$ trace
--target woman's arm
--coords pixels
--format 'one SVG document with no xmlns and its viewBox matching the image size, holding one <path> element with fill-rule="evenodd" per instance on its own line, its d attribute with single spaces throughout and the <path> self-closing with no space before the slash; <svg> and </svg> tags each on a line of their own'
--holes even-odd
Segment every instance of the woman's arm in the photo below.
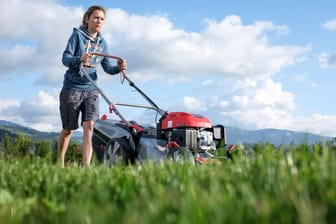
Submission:
<svg viewBox="0 0 336 224">
<path fill-rule="evenodd" d="M 68 41 L 65 49 L 63 53 L 62 60 L 63 65 L 64 65 L 67 67 L 72 67 L 79 66 L 81 62 L 80 57 L 81 57 L 80 55 L 76 55 L 78 46 L 79 39 L 78 34 L 74 32 L 70 37 Z"/>
</svg>

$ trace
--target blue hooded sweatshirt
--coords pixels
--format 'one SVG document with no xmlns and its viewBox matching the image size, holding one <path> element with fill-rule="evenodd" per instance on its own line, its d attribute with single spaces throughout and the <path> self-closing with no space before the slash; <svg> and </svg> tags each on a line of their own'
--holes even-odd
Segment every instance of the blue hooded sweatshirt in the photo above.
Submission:
<svg viewBox="0 0 336 224">
<path fill-rule="evenodd" d="M 92 53 L 93 52 L 108 54 L 108 49 L 107 44 L 104 38 L 102 37 L 100 32 L 98 33 L 96 39 L 93 38 L 85 27 L 81 26 L 81 27 L 73 29 L 73 32 L 69 39 L 62 57 L 62 63 L 68 68 L 64 76 L 63 86 L 69 88 L 79 90 L 83 90 L 87 91 L 90 90 L 95 89 L 94 85 L 85 77 L 80 75 L 80 65 L 81 63 L 80 58 L 83 53 L 86 52 Z M 107 73 L 112 75 L 121 72 L 118 66 L 117 67 L 110 58 L 99 56 L 94 56 L 90 59 L 89 64 L 90 66 L 85 68 L 87 72 L 94 81 L 98 79 L 96 68 L 98 64 L 101 64 L 104 71 Z"/>
</svg>

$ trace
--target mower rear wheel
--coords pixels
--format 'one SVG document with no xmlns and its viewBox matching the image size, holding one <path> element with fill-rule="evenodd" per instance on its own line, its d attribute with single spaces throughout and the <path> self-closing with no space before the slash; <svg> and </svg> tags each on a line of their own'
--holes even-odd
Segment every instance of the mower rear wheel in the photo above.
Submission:
<svg viewBox="0 0 336 224">
<path fill-rule="evenodd" d="M 104 162 L 110 166 L 121 165 L 127 165 L 134 164 L 135 162 L 135 156 L 133 151 L 130 145 L 126 139 L 120 138 L 116 138 L 111 140 L 111 142 L 106 149 L 104 155 Z"/>
</svg>

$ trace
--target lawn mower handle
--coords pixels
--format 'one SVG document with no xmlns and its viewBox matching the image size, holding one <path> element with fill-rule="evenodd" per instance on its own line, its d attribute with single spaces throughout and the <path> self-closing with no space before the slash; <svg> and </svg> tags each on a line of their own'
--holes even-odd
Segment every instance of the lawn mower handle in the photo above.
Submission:
<svg viewBox="0 0 336 224">
<path fill-rule="evenodd" d="M 142 95 L 156 110 L 161 115 L 163 115 L 167 113 L 167 112 L 158 107 L 143 91 L 136 86 L 134 82 L 130 80 L 128 76 L 126 76 L 125 70 L 121 70 L 122 76 L 122 78 L 127 80 L 130 86 L 132 87 Z M 106 57 L 118 60 L 120 62 L 124 60 L 120 57 L 108 54 L 100 53 L 96 52 L 92 52 L 91 54 L 97 56 Z"/>
<path fill-rule="evenodd" d="M 124 60 L 120 57 L 111 55 L 102 53 L 95 52 L 91 52 L 93 53 L 89 53 L 92 55 L 111 58 L 118 60 L 118 62 L 122 62 Z M 123 76 L 124 80 L 126 77 L 125 70 L 121 70 L 121 72 Z"/>
</svg>

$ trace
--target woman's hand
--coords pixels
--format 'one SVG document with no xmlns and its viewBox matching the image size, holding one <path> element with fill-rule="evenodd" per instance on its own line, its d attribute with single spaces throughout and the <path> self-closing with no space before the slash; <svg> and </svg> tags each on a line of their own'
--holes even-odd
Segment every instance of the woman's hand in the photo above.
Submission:
<svg viewBox="0 0 336 224">
<path fill-rule="evenodd" d="M 88 53 L 83 53 L 81 57 L 80 56 L 80 60 L 84 65 L 88 64 L 89 61 L 92 56 L 92 54 Z"/>
<path fill-rule="evenodd" d="M 127 61 L 123 59 L 124 60 L 119 60 L 118 63 L 118 65 L 121 71 L 125 71 L 127 68 Z"/>
</svg>

